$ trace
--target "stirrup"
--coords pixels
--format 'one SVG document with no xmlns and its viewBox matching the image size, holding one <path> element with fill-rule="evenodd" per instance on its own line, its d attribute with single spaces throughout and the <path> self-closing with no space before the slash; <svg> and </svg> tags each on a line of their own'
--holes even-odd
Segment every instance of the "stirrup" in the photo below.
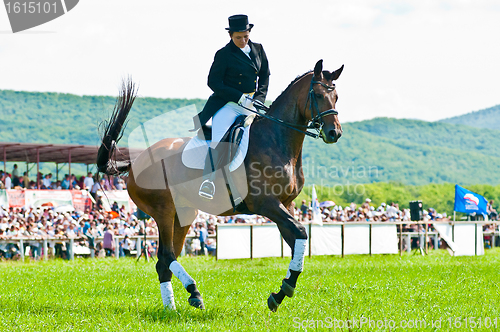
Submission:
<svg viewBox="0 0 500 332">
<path fill-rule="evenodd" d="M 203 181 L 200 187 L 199 192 L 199 196 L 200 196 L 207 199 L 213 199 L 215 194 L 215 186 L 213 182 L 208 179 L 204 180 L 206 181 Z"/>
</svg>

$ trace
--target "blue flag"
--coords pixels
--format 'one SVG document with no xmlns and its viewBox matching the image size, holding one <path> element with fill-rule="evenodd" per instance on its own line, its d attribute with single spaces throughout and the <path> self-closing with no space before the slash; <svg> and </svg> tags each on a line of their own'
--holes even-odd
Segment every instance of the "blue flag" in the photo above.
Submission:
<svg viewBox="0 0 500 332">
<path fill-rule="evenodd" d="M 471 213 L 476 213 L 487 214 L 487 201 L 484 197 L 480 195 L 470 191 L 456 184 L 455 189 L 455 201 L 454 210 L 458 212 Z"/>
</svg>

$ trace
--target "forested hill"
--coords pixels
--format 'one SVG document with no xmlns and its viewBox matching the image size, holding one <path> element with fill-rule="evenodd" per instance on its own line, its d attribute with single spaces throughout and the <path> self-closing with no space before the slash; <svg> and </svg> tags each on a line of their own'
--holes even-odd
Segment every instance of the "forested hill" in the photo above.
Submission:
<svg viewBox="0 0 500 332">
<path fill-rule="evenodd" d="M 485 109 L 450 118 L 440 120 L 440 122 L 455 124 L 459 124 L 466 125 L 479 128 L 486 128 L 500 130 L 500 104 L 492 107 Z"/>
<path fill-rule="evenodd" d="M 343 124 L 344 133 L 338 143 L 332 146 L 325 145 L 318 141 L 306 140 L 304 148 L 304 161 L 314 161 L 314 167 L 305 168 L 312 170 L 309 179 L 319 184 L 325 176 L 330 184 L 335 182 L 346 183 L 395 182 L 407 184 L 422 184 L 447 182 L 465 184 L 500 184 L 500 132 L 495 130 L 471 128 L 473 127 L 434 122 L 401 119 L 377 118 L 372 120 Z M 324 168 L 318 171 L 318 164 L 332 171 L 325 174 Z M 337 181 L 334 177 L 338 174 Z"/>
<path fill-rule="evenodd" d="M 79 144 L 96 145 L 100 144 L 100 138 L 98 127 L 101 122 L 108 119 L 114 105 L 116 98 L 107 96 L 79 96 L 70 94 L 29 92 L 5 90 L 0 90 L 0 141 L 7 142 L 23 142 L 69 144 Z M 200 109 L 204 104 L 206 100 L 196 99 L 175 99 L 137 98 L 131 113 L 128 128 L 129 132 L 140 124 L 166 112 L 188 106 L 193 105 Z"/>
<path fill-rule="evenodd" d="M 382 118 L 343 124 L 344 133 L 337 144 L 328 145 L 319 140 L 305 139 L 303 155 L 304 171 L 308 184 L 328 185 L 379 182 L 393 182 L 415 185 L 447 182 L 465 184 L 500 184 L 500 132 L 492 129 L 482 129 L 440 122 L 429 122 L 414 120 Z M 99 145 L 98 123 L 109 118 L 115 101 L 115 97 L 97 96 L 78 96 L 69 94 L 21 92 L 0 89 L 0 142 L 26 142 Z M 149 135 L 153 133 L 159 138 L 192 135 L 188 130 L 193 127 L 191 117 L 204 106 L 204 100 L 137 98 L 130 114 L 130 120 L 120 145 L 128 145 L 130 133 L 143 122 Z"/>
</svg>

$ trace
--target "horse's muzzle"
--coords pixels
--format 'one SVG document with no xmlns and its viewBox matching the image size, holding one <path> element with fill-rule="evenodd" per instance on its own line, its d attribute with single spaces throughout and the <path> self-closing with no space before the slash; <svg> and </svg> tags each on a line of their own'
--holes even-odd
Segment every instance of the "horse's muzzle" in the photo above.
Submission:
<svg viewBox="0 0 500 332">
<path fill-rule="evenodd" d="M 342 133 L 343 133 L 341 129 L 333 129 L 329 131 L 328 130 L 326 137 L 326 142 L 329 143 L 336 143 L 338 140 L 342 135 Z"/>
</svg>

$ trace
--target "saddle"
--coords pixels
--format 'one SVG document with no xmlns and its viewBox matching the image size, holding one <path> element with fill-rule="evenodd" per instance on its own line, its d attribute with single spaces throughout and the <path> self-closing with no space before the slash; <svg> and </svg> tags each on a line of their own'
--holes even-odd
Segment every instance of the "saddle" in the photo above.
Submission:
<svg viewBox="0 0 500 332">
<path fill-rule="evenodd" d="M 217 156 L 213 161 L 213 171 L 220 169 L 230 163 L 234 158 L 243 136 L 243 129 L 248 126 L 251 122 L 246 115 L 240 115 L 229 128 L 215 149 Z M 197 131 L 197 137 L 202 140 L 211 141 L 212 139 L 212 126 L 205 124 Z M 253 117 L 251 116 L 253 122 Z"/>
</svg>

